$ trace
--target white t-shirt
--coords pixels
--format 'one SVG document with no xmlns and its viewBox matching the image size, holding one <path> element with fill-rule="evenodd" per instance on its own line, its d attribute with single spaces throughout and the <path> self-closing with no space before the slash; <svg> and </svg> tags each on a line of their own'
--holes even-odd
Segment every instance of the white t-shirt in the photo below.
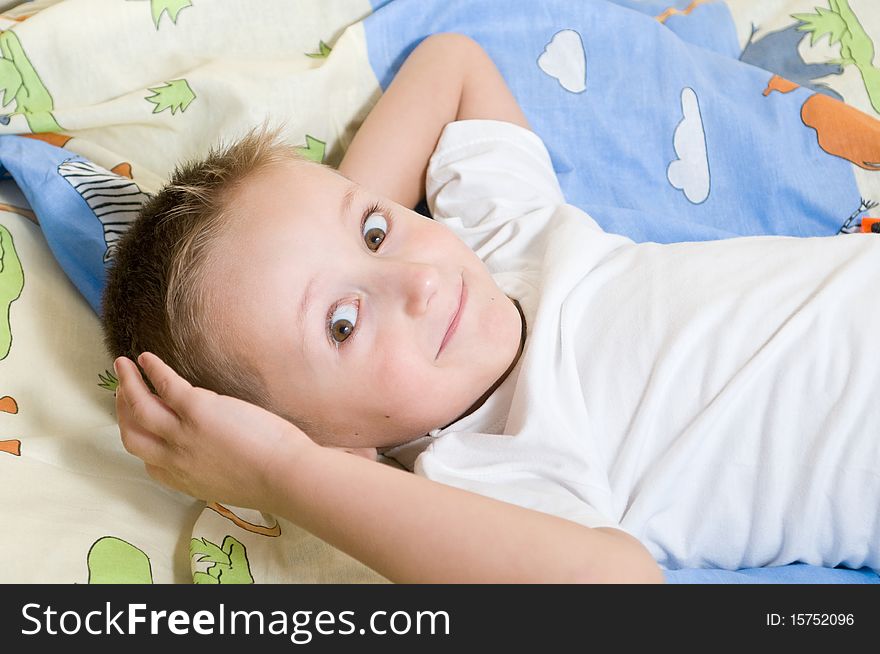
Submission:
<svg viewBox="0 0 880 654">
<path fill-rule="evenodd" d="M 428 168 L 427 193 L 433 216 L 459 234 L 484 261 L 501 289 L 521 303 L 528 327 L 524 351 L 513 372 L 481 408 L 467 417 L 391 454 L 425 477 L 592 526 L 618 527 L 639 539 L 664 568 L 772 566 L 794 562 L 880 569 L 880 364 L 880 236 L 846 235 L 823 238 L 753 237 L 699 243 L 643 244 L 603 232 L 589 215 L 565 202 L 543 142 L 532 132 L 507 123 L 473 120 L 447 125 Z"/>
</svg>

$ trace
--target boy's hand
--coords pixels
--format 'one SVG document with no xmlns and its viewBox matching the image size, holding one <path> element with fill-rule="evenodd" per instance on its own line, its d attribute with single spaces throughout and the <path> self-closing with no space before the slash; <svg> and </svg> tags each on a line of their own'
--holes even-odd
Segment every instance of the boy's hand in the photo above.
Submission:
<svg viewBox="0 0 880 654">
<path fill-rule="evenodd" d="M 223 502 L 238 506 L 269 510 L 274 503 L 272 467 L 303 447 L 317 447 L 303 432 L 287 421 L 255 405 L 191 385 L 152 353 L 142 353 L 138 361 L 159 395 L 151 393 L 132 361 L 121 356 L 113 363 L 120 381 L 116 398 L 117 415 L 124 447 L 145 462 L 148 474 L 162 483 L 200 499 Z"/>
</svg>

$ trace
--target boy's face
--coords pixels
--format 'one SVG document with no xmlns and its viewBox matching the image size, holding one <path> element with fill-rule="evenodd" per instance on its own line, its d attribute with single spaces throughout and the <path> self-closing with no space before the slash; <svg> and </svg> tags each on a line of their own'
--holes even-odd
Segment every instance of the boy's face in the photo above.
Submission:
<svg viewBox="0 0 880 654">
<path fill-rule="evenodd" d="M 232 338 L 225 339 L 260 372 L 278 409 L 317 425 L 322 433 L 308 434 L 322 444 L 349 447 L 381 447 L 405 442 L 451 422 L 468 410 L 507 370 L 518 353 L 522 323 L 515 305 L 497 286 L 480 259 L 447 227 L 376 195 L 331 170 L 304 163 L 289 162 L 252 176 L 233 200 L 231 225 L 220 238 L 218 259 L 208 277 L 213 297 L 220 297 L 218 323 Z"/>
</svg>

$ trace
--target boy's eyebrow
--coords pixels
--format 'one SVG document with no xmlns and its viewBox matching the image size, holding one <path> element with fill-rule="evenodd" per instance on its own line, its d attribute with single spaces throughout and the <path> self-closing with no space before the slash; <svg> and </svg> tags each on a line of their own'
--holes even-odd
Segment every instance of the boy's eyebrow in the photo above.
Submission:
<svg viewBox="0 0 880 654">
<path fill-rule="evenodd" d="M 305 341 L 304 328 L 305 317 L 310 307 L 311 301 L 313 294 L 314 286 L 317 280 L 317 275 L 313 275 L 307 284 L 302 295 L 299 307 L 299 311 L 296 318 L 298 330 L 303 337 L 303 342 Z"/>
<path fill-rule="evenodd" d="M 340 205 L 340 216 L 345 222 L 345 217 L 350 213 L 353 205 L 355 196 L 358 192 L 358 188 L 356 184 L 352 183 L 342 197 Z"/>
</svg>

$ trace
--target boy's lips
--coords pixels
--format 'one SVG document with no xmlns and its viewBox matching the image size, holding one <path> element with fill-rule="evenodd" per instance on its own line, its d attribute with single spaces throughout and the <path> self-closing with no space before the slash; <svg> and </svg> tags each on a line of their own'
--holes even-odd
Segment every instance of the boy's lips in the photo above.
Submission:
<svg viewBox="0 0 880 654">
<path fill-rule="evenodd" d="M 451 318 L 448 326 L 434 360 L 438 358 L 456 331 L 460 321 L 467 298 L 467 288 L 462 277 L 458 304 Z"/>
</svg>

